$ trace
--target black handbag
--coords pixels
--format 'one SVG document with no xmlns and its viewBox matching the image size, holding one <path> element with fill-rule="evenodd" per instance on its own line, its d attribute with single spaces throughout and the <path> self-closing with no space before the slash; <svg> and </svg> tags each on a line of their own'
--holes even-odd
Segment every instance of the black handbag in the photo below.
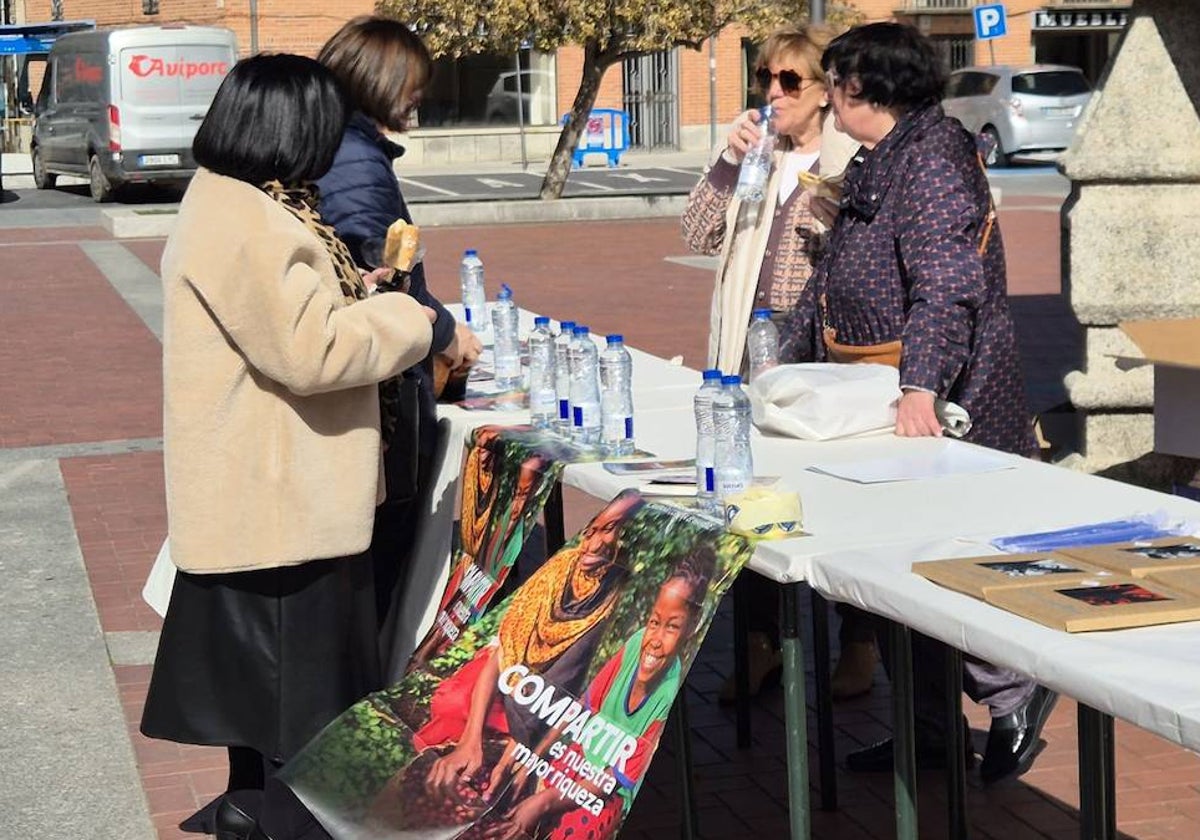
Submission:
<svg viewBox="0 0 1200 840">
<path fill-rule="evenodd" d="M 420 381 L 415 371 L 411 369 L 396 377 L 398 388 L 398 400 L 396 406 L 396 423 L 388 439 L 384 441 L 386 448 L 383 456 L 387 498 L 388 503 L 406 502 L 416 496 L 418 485 L 418 460 L 420 440 Z"/>
</svg>

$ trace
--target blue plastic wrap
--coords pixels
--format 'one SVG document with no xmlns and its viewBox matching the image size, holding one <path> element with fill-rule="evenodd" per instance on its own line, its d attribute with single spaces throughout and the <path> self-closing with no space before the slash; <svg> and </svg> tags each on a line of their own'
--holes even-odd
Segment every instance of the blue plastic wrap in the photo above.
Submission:
<svg viewBox="0 0 1200 840">
<path fill-rule="evenodd" d="M 1050 551 L 1061 548 L 1127 542 L 1190 534 L 1194 524 L 1169 520 L 1164 512 L 1153 514 L 1140 514 L 1131 518 L 1091 523 L 1053 531 L 1007 536 L 994 539 L 990 544 L 997 549 L 1011 553 L 1025 553 Z"/>
</svg>

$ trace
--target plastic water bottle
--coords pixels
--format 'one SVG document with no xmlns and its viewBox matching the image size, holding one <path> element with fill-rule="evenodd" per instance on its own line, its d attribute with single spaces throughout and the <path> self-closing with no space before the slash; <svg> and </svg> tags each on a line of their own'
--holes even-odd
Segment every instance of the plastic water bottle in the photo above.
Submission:
<svg viewBox="0 0 1200 840">
<path fill-rule="evenodd" d="M 523 383 L 520 354 L 518 327 L 518 313 L 516 305 L 512 298 L 512 291 L 506 284 L 502 284 L 497 300 L 492 309 L 492 317 L 494 332 L 494 356 L 495 384 L 500 391 L 512 391 L 520 388 Z"/>
<path fill-rule="evenodd" d="M 573 442 L 593 446 L 599 443 L 601 422 L 598 374 L 598 353 L 587 326 L 576 326 L 573 331 L 574 337 L 568 349 L 570 380 L 570 403 L 572 414 L 571 438 Z"/>
<path fill-rule="evenodd" d="M 779 332 L 775 324 L 771 319 L 771 311 L 767 309 L 758 309 L 753 311 L 752 321 L 747 332 L 747 351 L 749 363 L 749 376 L 751 383 L 764 371 L 779 364 Z"/>
<path fill-rule="evenodd" d="M 548 317 L 539 316 L 534 319 L 534 329 L 528 340 L 530 364 L 529 396 L 532 427 L 539 429 L 553 429 L 558 415 L 556 384 L 556 374 L 555 337 L 550 330 Z"/>
<path fill-rule="evenodd" d="M 723 376 L 721 390 L 714 396 L 713 407 L 715 435 L 715 452 L 716 494 L 724 503 L 729 496 L 742 492 L 751 485 L 753 477 L 753 464 L 750 438 L 752 422 L 750 401 L 742 389 L 740 375 Z"/>
<path fill-rule="evenodd" d="M 759 110 L 760 120 L 758 124 L 761 134 L 759 142 L 748 150 L 742 162 L 734 196 L 746 203 L 759 203 L 764 199 L 766 186 L 772 163 L 772 157 L 776 142 L 776 133 L 772 122 L 773 110 L 772 106 L 766 105 Z"/>
<path fill-rule="evenodd" d="M 702 502 L 715 498 L 716 488 L 715 463 L 714 457 L 715 437 L 713 410 L 713 400 L 722 389 L 722 373 L 715 369 L 704 370 L 702 383 L 693 400 L 697 434 L 696 457 L 696 477 L 697 493 Z"/>
<path fill-rule="evenodd" d="M 475 249 L 465 249 L 460 266 L 461 299 L 464 309 L 466 323 L 479 337 L 490 333 L 491 322 L 488 316 L 484 278 L 483 264 Z"/>
<path fill-rule="evenodd" d="M 599 368 L 601 392 L 601 441 L 606 456 L 628 456 L 634 453 L 634 429 L 632 382 L 632 357 L 623 344 L 623 336 L 619 334 L 607 335 L 607 346 L 599 358 Z"/>
<path fill-rule="evenodd" d="M 555 428 L 559 435 L 567 439 L 571 436 L 572 418 L 570 407 L 570 379 L 568 355 L 568 348 L 572 341 L 575 324 L 573 321 L 561 321 L 559 334 L 554 338 L 556 390 L 558 405 L 558 417 Z"/>
</svg>

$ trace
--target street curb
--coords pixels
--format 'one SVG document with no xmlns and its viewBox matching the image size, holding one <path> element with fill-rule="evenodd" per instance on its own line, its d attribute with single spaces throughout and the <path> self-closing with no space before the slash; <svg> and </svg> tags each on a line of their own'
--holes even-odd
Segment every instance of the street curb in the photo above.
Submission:
<svg viewBox="0 0 1200 840">
<path fill-rule="evenodd" d="M 686 195 L 636 195 L 572 198 L 544 201 L 539 199 L 458 203 L 427 203 L 413 204 L 414 215 L 418 225 L 431 227 L 575 221 L 591 221 L 678 217 L 682 214 L 687 199 Z M 115 238 L 157 238 L 169 236 L 178 214 L 174 205 L 150 206 L 135 208 L 107 208 L 102 210 L 101 224 Z"/>
</svg>

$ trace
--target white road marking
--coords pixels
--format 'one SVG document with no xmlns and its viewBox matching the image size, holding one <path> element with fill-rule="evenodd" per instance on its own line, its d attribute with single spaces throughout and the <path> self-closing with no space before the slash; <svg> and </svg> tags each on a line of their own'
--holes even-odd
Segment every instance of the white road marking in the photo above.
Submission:
<svg viewBox="0 0 1200 840">
<path fill-rule="evenodd" d="M 615 191 L 615 188 L 605 185 L 579 180 L 569 181 L 569 184 L 587 187 L 602 191 Z"/>
<path fill-rule="evenodd" d="M 409 184 L 430 191 L 446 195 L 456 196 L 461 194 L 454 191 L 433 186 L 418 180 L 407 178 L 399 178 L 400 184 Z"/>
<path fill-rule="evenodd" d="M 637 172 L 628 172 L 610 175 L 609 177 L 630 179 L 639 183 L 668 182 L 671 179 L 648 176 L 643 175 Z"/>
<path fill-rule="evenodd" d="M 494 178 L 476 177 L 475 180 L 484 185 L 496 189 L 500 189 L 506 187 L 520 188 L 526 185 L 518 182 L 512 182 Z"/>
</svg>

